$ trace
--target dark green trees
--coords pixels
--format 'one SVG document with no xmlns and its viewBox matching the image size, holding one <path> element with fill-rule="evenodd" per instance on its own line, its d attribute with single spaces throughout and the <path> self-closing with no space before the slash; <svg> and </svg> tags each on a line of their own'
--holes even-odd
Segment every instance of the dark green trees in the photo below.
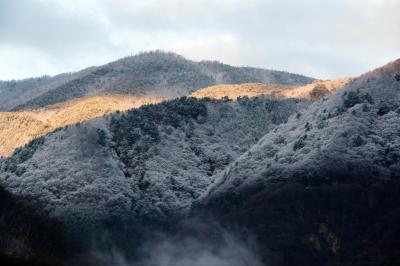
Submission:
<svg viewBox="0 0 400 266">
<path fill-rule="evenodd" d="M 102 146 L 106 146 L 107 135 L 104 129 L 99 129 L 101 128 L 97 129 L 97 134 L 98 136 L 97 143 L 101 145 Z"/>
</svg>

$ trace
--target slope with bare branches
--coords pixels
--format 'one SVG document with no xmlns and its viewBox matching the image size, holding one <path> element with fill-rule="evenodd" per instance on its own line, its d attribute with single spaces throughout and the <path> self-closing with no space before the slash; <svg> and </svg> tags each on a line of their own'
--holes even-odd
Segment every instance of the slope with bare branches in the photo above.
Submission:
<svg viewBox="0 0 400 266">
<path fill-rule="evenodd" d="M 44 135 L 60 127 L 88 120 L 113 112 L 126 110 L 140 106 L 144 104 L 159 102 L 164 98 L 155 96 L 137 97 L 126 95 L 109 95 L 105 96 L 96 96 L 76 99 L 71 101 L 33 110 L 28 110 L 17 112 L 6 112 L 0 113 L 0 156 L 10 156 L 16 148 L 23 146 L 33 139 Z M 350 77 L 345 79 L 323 81 L 319 80 L 303 86 L 298 87 L 286 85 L 253 83 L 235 84 L 222 84 L 198 90 L 190 95 L 196 98 L 205 98 L 220 99 L 224 97 L 235 100 L 239 97 L 249 97 L 264 96 L 280 98 L 295 98 L 300 99 L 315 100 L 332 92 L 340 88 L 350 81 Z"/>
<path fill-rule="evenodd" d="M 318 80 L 303 86 L 293 86 L 273 84 L 250 83 L 238 84 L 222 84 L 209 87 L 194 92 L 191 96 L 198 98 L 204 98 L 206 97 L 214 99 L 220 99 L 227 96 L 230 99 L 235 100 L 239 97 L 247 97 L 264 96 L 280 98 L 295 98 L 300 99 L 315 100 L 327 95 L 339 89 L 352 80 L 351 78 L 341 78 L 343 79 L 331 80 Z"/>
<path fill-rule="evenodd" d="M 141 106 L 145 104 L 153 103 L 161 101 L 163 99 L 154 97 L 143 98 L 139 98 L 132 96 L 113 95 L 111 96 L 97 96 L 79 99 L 41 109 L 23 111 L 19 112 L 0 112 L 0 156 L 10 156 L 16 148 L 23 146 L 33 139 L 44 135 L 58 128 L 68 125 L 77 123 L 95 118 L 116 111 L 122 111 Z"/>
</svg>

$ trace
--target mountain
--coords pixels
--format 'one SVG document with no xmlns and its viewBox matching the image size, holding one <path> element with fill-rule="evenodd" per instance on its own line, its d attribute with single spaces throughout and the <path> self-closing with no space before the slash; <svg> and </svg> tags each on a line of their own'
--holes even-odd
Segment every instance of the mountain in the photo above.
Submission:
<svg viewBox="0 0 400 266">
<path fill-rule="evenodd" d="M 210 192 L 228 187 L 232 180 L 242 178 L 243 185 L 259 179 L 255 177 L 247 179 L 247 169 L 251 168 L 261 175 L 285 178 L 308 172 L 310 176 L 342 172 L 346 174 L 378 176 L 382 179 L 389 179 L 397 176 L 397 155 L 392 153 L 399 140 L 397 134 L 399 114 L 400 83 L 395 77 L 400 70 L 400 59 L 381 68 L 363 75 L 349 83 L 342 89 L 322 100 L 315 102 L 300 115 L 293 117 L 285 124 L 265 136 L 237 162 L 238 166 L 228 170 L 235 173 L 232 179 L 228 174 L 224 179 L 231 179 L 230 183 L 225 181 L 211 188 Z M 263 161 L 254 161 L 254 157 L 260 157 Z M 356 166 L 361 164 L 365 166 L 361 168 Z M 239 165 L 243 161 L 245 165 Z"/>
<path fill-rule="evenodd" d="M 16 198 L 40 207 L 48 218 L 61 223 L 68 237 L 79 243 L 81 250 L 67 256 L 79 261 L 83 249 L 93 261 L 84 265 L 191 265 L 196 263 L 203 265 L 267 265 L 278 266 L 301 265 L 319 266 L 354 265 L 399 265 L 400 213 L 400 59 L 357 78 L 332 81 L 319 81 L 299 86 L 275 78 L 276 85 L 251 83 L 211 87 L 192 94 L 198 98 L 184 97 L 97 116 L 109 111 L 93 109 L 97 118 L 56 129 L 18 149 L 9 158 L 0 158 L 0 184 Z M 80 118 L 82 108 L 91 108 L 85 100 L 98 99 L 102 107 L 119 87 L 86 86 L 84 82 L 77 86 L 83 90 L 68 89 L 60 102 L 61 109 L 43 108 L 41 118 L 59 116 L 58 121 L 63 121 L 73 112 Z M 190 95 L 195 86 L 180 90 L 184 80 L 172 86 L 169 77 L 166 88 L 156 87 L 126 93 L 137 99 L 153 96 L 168 98 L 183 93 Z M 192 63 L 196 68 L 203 65 L 213 73 L 227 67 L 213 62 Z M 116 98 L 112 105 L 129 107 L 129 97 L 122 95 L 128 103 Z M 133 57 L 149 60 L 160 53 L 152 53 Z M 101 84 L 93 74 L 86 84 Z M 182 58 L 169 54 L 160 55 L 180 62 Z M 24 111 L 34 117 L 36 110 Z M 231 78 L 233 83 L 238 76 L 237 72 Z M 106 107 L 110 112 L 118 108 Z M 92 112 L 83 109 L 83 114 Z M 65 102 L 71 96 L 73 101 Z"/>
<path fill-rule="evenodd" d="M 136 97 L 131 95 L 115 94 L 104 95 L 79 98 L 65 102 L 36 109 L 18 111 L 14 112 L 0 112 L 0 156 L 11 156 L 15 149 L 23 146 L 29 143 L 32 139 L 40 137 L 58 128 L 92 119 L 113 112 L 126 110 L 139 107 L 144 104 L 160 102 L 166 98 L 152 96 L 148 96 Z M 221 99 L 225 97 L 229 99 L 235 100 L 239 97 L 254 97 L 261 96 L 284 99 L 289 98 L 311 100 L 316 100 L 320 97 L 327 95 L 338 89 L 351 80 L 348 78 L 339 80 L 315 81 L 309 84 L 302 86 L 294 86 L 271 84 L 250 83 L 238 84 L 222 84 L 200 89 L 189 96 L 201 99 L 207 97 L 213 99 Z"/>
<path fill-rule="evenodd" d="M 255 145 L 215 177 L 215 181 L 196 203 L 198 209 L 207 213 L 211 211 L 225 223 L 240 225 L 257 237 L 265 261 L 273 265 L 399 265 L 399 249 L 400 196 L 399 168 L 400 164 L 400 59 L 383 67 L 365 74 L 349 83 L 342 89 L 330 96 L 315 102 L 300 114 L 291 117 L 287 123 L 279 125 L 275 130 L 268 133 Z"/>
<path fill-rule="evenodd" d="M 121 111 L 138 107 L 144 104 L 158 102 L 167 98 L 161 98 L 167 96 L 159 96 L 151 95 L 138 97 L 130 95 L 116 94 L 106 94 L 108 95 L 93 96 L 78 98 L 69 101 L 35 109 L 26 110 L 11 112 L 0 112 L 0 156 L 9 156 L 13 153 L 15 149 L 25 145 L 34 138 L 40 137 L 60 127 L 69 125 L 88 120 L 107 114 L 114 111 Z M 320 81 L 318 80 L 303 86 L 252 83 L 236 84 L 221 84 L 201 89 L 191 94 L 190 96 L 201 99 L 207 97 L 213 99 L 221 99 L 225 97 L 235 100 L 239 97 L 249 97 L 264 96 L 283 99 L 290 98 L 297 99 L 316 100 L 321 97 L 329 94 L 343 86 L 351 80 L 349 77 L 345 79 Z"/>
<path fill-rule="evenodd" d="M 235 100 L 239 97 L 248 97 L 265 96 L 285 99 L 290 98 L 312 100 L 316 100 L 324 96 L 326 96 L 341 88 L 352 80 L 351 78 L 342 78 L 344 79 L 332 80 L 316 80 L 309 84 L 301 86 L 270 84 L 253 83 L 235 84 L 220 84 L 198 90 L 190 95 L 197 98 L 203 98 L 207 97 L 213 99 L 221 99 L 226 96 L 230 99 Z"/>
<path fill-rule="evenodd" d="M 41 137 L 54 130 L 65 126 L 78 123 L 111 113 L 117 111 L 122 111 L 138 107 L 142 105 L 161 101 L 163 99 L 152 97 L 154 98 L 146 97 L 139 98 L 129 95 L 106 95 L 102 96 L 95 96 L 75 99 L 70 101 L 42 108 L 17 112 L 0 112 L 0 156 L 11 156 L 15 149 L 25 145 L 35 138 Z"/>
<path fill-rule="evenodd" d="M 192 202 L 202 194 L 213 181 L 213 175 L 221 171 L 266 133 L 287 120 L 290 115 L 305 107 L 308 104 L 297 100 L 273 100 L 264 98 L 244 99 L 237 101 L 199 100 L 192 98 L 181 98 L 174 100 L 117 113 L 60 129 L 35 140 L 25 147 L 17 150 L 12 157 L 4 159 L 0 168 L 0 181 L 6 188 L 20 196 L 34 198 L 43 203 L 50 215 L 63 221 L 72 233 L 88 239 L 94 235 L 101 237 L 103 233 L 96 231 L 106 224 L 109 231 L 114 227 L 112 236 L 131 237 L 133 232 L 144 231 L 143 224 L 151 224 L 162 220 L 164 225 L 187 212 Z M 132 228 L 125 233 L 120 228 Z"/>
<path fill-rule="evenodd" d="M 203 87 L 222 82 L 229 83 L 254 81 L 267 83 L 302 84 L 312 81 L 312 79 L 299 75 L 284 72 L 243 67 L 233 67 L 216 62 L 194 62 L 172 53 L 166 53 L 157 51 L 124 58 L 100 67 L 91 67 L 75 73 L 62 74 L 54 77 L 48 77 L 34 78 L 17 81 L 0 82 L 0 110 L 13 112 L 0 112 L 0 156 L 10 156 L 16 148 L 21 147 L 33 139 L 42 136 L 60 127 L 92 119 L 119 110 L 126 110 L 147 103 L 189 94 L 195 90 Z"/>
<path fill-rule="evenodd" d="M 0 88 L 0 92 L 5 99 L 19 98 L 17 101 L 8 101 L 0 102 L 0 110 L 16 110 L 36 108 L 63 102 L 82 97 L 109 94 L 129 94 L 139 97 L 143 96 L 174 97 L 187 95 L 199 89 L 220 83 L 243 83 L 250 82 L 269 83 L 289 85 L 303 85 L 313 81 L 313 79 L 303 76 L 280 71 L 266 70 L 247 67 L 235 67 L 216 62 L 205 61 L 197 62 L 191 61 L 175 54 L 155 51 L 124 58 L 99 67 L 93 67 L 77 73 L 39 80 L 32 80 L 33 85 L 30 85 L 29 81 L 11 82 L 2 83 L 4 88 Z"/>
</svg>

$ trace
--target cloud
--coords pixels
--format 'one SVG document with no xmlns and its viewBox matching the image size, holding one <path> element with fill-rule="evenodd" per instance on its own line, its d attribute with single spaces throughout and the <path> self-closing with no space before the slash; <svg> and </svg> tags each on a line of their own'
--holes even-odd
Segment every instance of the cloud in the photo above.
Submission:
<svg viewBox="0 0 400 266">
<path fill-rule="evenodd" d="M 396 0 L 329 0 L 325 1 L 313 0 L 292 1 L 286 0 L 251 0 L 247 1 L 231 0 L 214 1 L 210 0 L 172 0 L 168 1 L 158 0 L 137 1 L 119 0 L 72 0 L 68 1 L 46 0 L 0 0 L 0 46 L 17 52 L 6 55 L 7 61 L 0 60 L 0 79 L 21 78 L 30 75 L 55 74 L 60 72 L 76 70 L 92 65 L 99 65 L 123 56 L 151 49 L 159 49 L 173 51 L 195 60 L 204 59 L 218 60 L 235 65 L 249 65 L 290 71 L 322 78 L 331 78 L 349 75 L 356 75 L 392 60 L 400 56 L 400 17 L 398 13 L 400 9 L 400 2 Z M 24 65 L 24 60 L 35 63 L 18 71 L 18 66 Z"/>
</svg>

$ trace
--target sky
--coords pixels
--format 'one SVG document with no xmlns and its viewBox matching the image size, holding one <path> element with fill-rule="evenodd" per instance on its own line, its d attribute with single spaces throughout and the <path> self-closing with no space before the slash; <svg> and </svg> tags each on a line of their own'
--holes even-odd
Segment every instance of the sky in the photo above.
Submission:
<svg viewBox="0 0 400 266">
<path fill-rule="evenodd" d="M 100 65 L 130 55 L 145 51 L 158 49 L 175 52 L 193 60 L 217 60 L 231 65 L 260 67 L 298 73 L 322 79 L 328 79 L 346 76 L 355 76 L 394 60 L 400 57 L 400 0 L 216 0 L 0 0 L 0 80 L 6 80 L 76 71 L 94 65 Z"/>
</svg>

